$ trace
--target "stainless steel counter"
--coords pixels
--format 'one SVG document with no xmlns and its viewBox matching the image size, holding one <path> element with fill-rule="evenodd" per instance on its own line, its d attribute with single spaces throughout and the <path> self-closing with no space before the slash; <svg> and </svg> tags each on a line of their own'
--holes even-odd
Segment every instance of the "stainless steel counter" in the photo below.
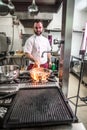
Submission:
<svg viewBox="0 0 87 130">
<path fill-rule="evenodd" d="M 83 124 L 84 123 L 73 123 L 72 125 L 68 125 L 54 126 L 46 127 L 32 128 L 23 128 L 19 130 L 86 130 L 86 129 Z M 18 130 L 20 129 L 15 129 Z"/>
</svg>

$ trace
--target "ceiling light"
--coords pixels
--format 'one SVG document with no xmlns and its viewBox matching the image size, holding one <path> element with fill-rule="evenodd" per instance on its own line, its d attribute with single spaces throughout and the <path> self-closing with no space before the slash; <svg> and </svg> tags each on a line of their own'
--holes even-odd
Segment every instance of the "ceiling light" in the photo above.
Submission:
<svg viewBox="0 0 87 130">
<path fill-rule="evenodd" d="M 37 15 L 39 11 L 38 7 L 35 2 L 35 0 L 33 0 L 32 3 L 32 5 L 28 6 L 28 11 L 30 15 Z"/>
</svg>

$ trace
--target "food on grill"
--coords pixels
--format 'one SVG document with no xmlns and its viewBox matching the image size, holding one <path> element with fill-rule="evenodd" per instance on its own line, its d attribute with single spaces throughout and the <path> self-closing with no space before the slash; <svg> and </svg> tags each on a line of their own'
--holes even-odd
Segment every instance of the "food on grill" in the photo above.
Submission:
<svg viewBox="0 0 87 130">
<path fill-rule="evenodd" d="M 36 82 L 43 81 L 47 81 L 45 80 L 49 77 L 50 73 L 50 70 L 40 67 L 41 68 L 34 68 L 30 70 L 30 74 L 33 80 L 38 81 Z"/>
</svg>

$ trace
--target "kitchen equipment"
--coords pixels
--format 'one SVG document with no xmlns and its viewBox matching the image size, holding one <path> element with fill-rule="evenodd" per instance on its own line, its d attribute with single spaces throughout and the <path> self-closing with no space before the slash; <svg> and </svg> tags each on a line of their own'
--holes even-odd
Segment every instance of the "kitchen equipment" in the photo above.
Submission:
<svg viewBox="0 0 87 130">
<path fill-rule="evenodd" d="M 41 81 L 46 81 L 46 79 L 50 76 L 51 70 L 45 68 L 39 67 L 35 68 L 34 68 L 29 71 L 31 76 L 34 81 L 41 82 L 39 81 L 43 82 Z"/>
<path fill-rule="evenodd" d="M 8 0 L 8 6 L 10 14 L 13 15 L 15 11 L 15 6 L 13 4 L 11 0 Z"/>
<path fill-rule="evenodd" d="M 7 5 L 7 3 L 6 5 L 3 1 L 2 3 L 2 0 L 0 0 L 0 15 L 3 16 L 7 15 L 9 13 L 9 9 Z"/>
<path fill-rule="evenodd" d="M 38 7 L 35 2 L 35 0 L 32 0 L 32 6 L 31 4 L 28 8 L 28 12 L 31 14 L 29 15 L 37 15 L 39 11 Z"/>
<path fill-rule="evenodd" d="M 1 54 L 0 52 L 0 58 L 5 58 L 6 56 L 6 52 L 4 50 Z"/>
<path fill-rule="evenodd" d="M 7 52 L 8 50 L 7 38 L 5 33 L 3 32 L 1 32 L 0 35 L 0 54 L 4 52 Z"/>
<path fill-rule="evenodd" d="M 43 87 L 45 84 L 46 87 L 49 86 L 51 87 L 52 86 L 58 85 L 56 77 L 55 77 L 54 73 L 51 73 L 49 77 L 47 78 L 45 82 L 38 82 L 34 81 L 30 75 L 29 71 L 26 71 L 18 74 L 20 75 L 14 80 L 9 80 L 11 81 L 6 80 L 2 82 L 0 82 L 0 91 L 5 91 L 5 90 L 9 92 L 9 91 L 13 90 L 12 91 L 17 89 L 17 90 L 21 88 L 28 88 L 33 87 L 33 88 L 37 86 L 38 87 Z"/>
<path fill-rule="evenodd" d="M 29 127 L 53 125 L 57 125 L 70 124 L 75 121 L 76 118 L 73 113 L 68 103 L 63 95 L 62 90 L 57 87 L 47 87 L 43 86 L 45 87 L 39 88 L 35 87 L 37 88 L 23 89 L 19 90 L 16 96 L 13 100 L 13 102 L 5 117 L 4 126 L 6 128 L 20 128 Z"/>
<path fill-rule="evenodd" d="M 30 75 L 29 71 L 25 71 L 25 72 L 19 74 L 19 76 L 14 80 L 7 81 L 1 82 L 0 83 L 0 94 L 1 98 L 5 96 L 5 97 L 11 93 L 17 92 L 18 91 L 22 88 L 36 88 L 41 87 L 41 88 L 45 86 L 45 87 L 49 87 L 47 86 L 51 87 L 55 86 L 54 87 L 58 85 L 57 80 L 55 76 L 56 75 L 51 74 L 47 80 L 46 82 L 34 82 Z M 5 102 L 4 105 L 5 107 Z M 3 104 L 2 105 L 3 107 Z"/>
<path fill-rule="evenodd" d="M 83 29 L 83 34 L 82 41 L 79 53 L 81 55 L 85 55 L 87 47 L 87 24 L 86 22 L 85 29 L 84 31 Z"/>
<path fill-rule="evenodd" d="M 10 51 L 9 53 L 10 55 L 14 55 L 16 53 L 14 51 Z"/>
<path fill-rule="evenodd" d="M 19 74 L 19 66 L 15 65 L 2 65 L 4 66 L 0 66 L 0 82 L 9 81 L 13 80 L 17 78 Z"/>
<path fill-rule="evenodd" d="M 15 10 L 15 8 L 12 2 L 10 1 L 12 0 L 8 0 L 8 4 L 7 4 L 3 2 L 1 1 L 3 0 L 0 0 L 0 15 L 3 16 L 8 15 L 9 12 L 12 16 L 14 14 Z"/>
</svg>

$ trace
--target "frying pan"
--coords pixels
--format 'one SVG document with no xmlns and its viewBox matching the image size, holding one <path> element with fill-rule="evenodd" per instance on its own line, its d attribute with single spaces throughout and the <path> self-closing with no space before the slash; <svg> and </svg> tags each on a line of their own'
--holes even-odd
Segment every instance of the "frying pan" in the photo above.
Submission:
<svg viewBox="0 0 87 130">
<path fill-rule="evenodd" d="M 29 71 L 30 75 L 32 78 L 32 79 L 37 81 L 37 79 L 40 80 L 46 79 L 50 76 L 52 71 L 48 69 L 40 67 L 41 68 L 34 68 Z"/>
<path fill-rule="evenodd" d="M 4 66 L 0 66 L 0 82 L 10 81 L 15 80 L 19 75 L 19 71 L 20 73 L 19 68 L 19 66 L 15 65 L 2 65 Z"/>
</svg>

